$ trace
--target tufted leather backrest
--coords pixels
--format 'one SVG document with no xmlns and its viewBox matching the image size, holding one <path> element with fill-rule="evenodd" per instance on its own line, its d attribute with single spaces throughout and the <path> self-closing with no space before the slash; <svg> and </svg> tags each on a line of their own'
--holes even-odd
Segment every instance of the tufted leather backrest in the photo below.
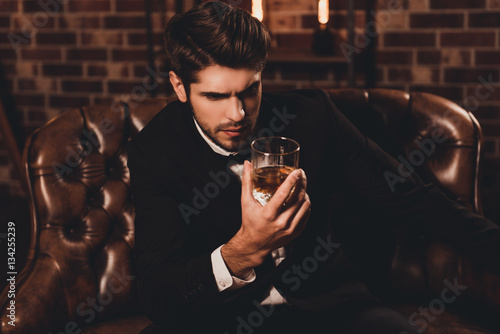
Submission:
<svg viewBox="0 0 500 334">
<path fill-rule="evenodd" d="M 56 117 L 32 134 L 26 145 L 24 159 L 29 180 L 32 217 L 32 239 L 27 268 L 17 277 L 16 310 L 16 327 L 7 326 L 8 318 L 2 317 L 2 332 L 42 333 L 68 325 L 80 327 L 99 319 L 134 312 L 136 303 L 131 264 L 131 252 L 134 246 L 134 213 L 129 186 L 130 181 L 127 160 L 126 144 L 138 133 L 169 100 L 165 97 L 129 103 L 116 101 L 111 105 L 96 105 L 66 112 Z"/>
<path fill-rule="evenodd" d="M 365 90 L 333 89 L 328 91 L 331 98 L 338 107 L 358 128 L 406 166 L 413 168 L 426 180 L 437 184 L 447 195 L 477 212 L 482 212 L 478 188 L 479 166 L 483 137 L 478 123 L 473 115 L 449 100 L 432 94 L 416 92 L 408 93 L 399 90 L 377 89 Z"/>
<path fill-rule="evenodd" d="M 131 266 L 131 252 L 134 246 L 134 214 L 129 187 L 129 176 L 125 146 L 170 100 L 166 98 L 149 98 L 138 103 L 116 101 L 109 105 L 96 105 L 66 112 L 56 117 L 32 134 L 25 147 L 24 160 L 29 182 L 32 219 L 32 239 L 28 265 L 17 278 L 16 306 L 16 327 L 8 326 L 6 290 L 2 296 L 2 333 L 46 333 L 51 330 L 83 327 L 89 323 L 136 311 L 134 275 Z M 361 129 L 395 156 L 403 155 L 407 157 L 420 148 L 415 140 L 432 139 L 436 130 L 447 138 L 419 167 L 428 179 L 435 180 L 450 194 L 476 211 L 481 211 L 477 188 L 478 168 L 481 145 L 481 133 L 473 116 L 450 101 L 428 94 L 379 89 L 372 90 L 354 89 L 333 89 L 328 91 L 333 101 Z"/>
<path fill-rule="evenodd" d="M 435 183 L 447 195 L 477 213 L 482 213 L 479 185 L 480 164 L 483 136 L 479 124 L 473 115 L 453 102 L 433 94 L 417 92 L 409 93 L 397 90 L 381 89 L 333 89 L 326 91 L 340 110 L 365 134 L 400 161 L 402 166 L 415 169 L 424 181 Z M 420 298 L 430 294 L 439 294 L 442 289 L 443 280 L 458 278 L 465 281 L 478 281 L 478 276 L 485 281 L 491 281 L 490 275 L 483 276 L 470 259 L 416 227 L 407 229 L 403 227 L 396 231 L 396 243 L 388 271 L 387 284 L 391 291 L 400 291 L 407 297 L 411 294 Z M 491 302 L 491 285 L 478 285 L 475 296 Z M 385 268 L 380 268 L 379 262 L 373 261 L 372 266 L 368 265 L 368 271 L 385 272 Z M 374 260 L 368 257 L 367 262 Z M 393 297 L 399 298 L 396 292 Z"/>
</svg>

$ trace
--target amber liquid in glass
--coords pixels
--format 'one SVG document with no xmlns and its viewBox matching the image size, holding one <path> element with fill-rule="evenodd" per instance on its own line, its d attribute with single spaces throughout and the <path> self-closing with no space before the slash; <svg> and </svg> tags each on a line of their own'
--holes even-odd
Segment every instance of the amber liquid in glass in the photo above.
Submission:
<svg viewBox="0 0 500 334">
<path fill-rule="evenodd" d="M 284 182 L 287 177 L 295 168 L 287 166 L 271 166 L 267 167 L 256 168 L 253 172 L 253 194 L 254 198 L 258 200 L 264 206 L 272 197 L 282 183 Z"/>
</svg>

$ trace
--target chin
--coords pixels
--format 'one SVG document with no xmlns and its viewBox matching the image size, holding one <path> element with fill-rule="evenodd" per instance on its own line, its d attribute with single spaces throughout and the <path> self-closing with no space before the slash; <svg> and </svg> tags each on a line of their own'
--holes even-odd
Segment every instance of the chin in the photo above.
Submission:
<svg viewBox="0 0 500 334">
<path fill-rule="evenodd" d="M 239 147 L 244 140 L 243 141 L 244 136 L 241 135 L 236 137 L 230 138 L 227 137 L 221 134 L 215 136 L 211 136 L 212 141 L 216 143 L 219 146 L 228 151 L 233 152 L 237 151 Z"/>
<path fill-rule="evenodd" d="M 226 150 L 232 152 L 238 151 L 242 141 L 240 140 L 228 140 L 230 141 L 226 141 L 222 142 L 220 146 Z"/>
</svg>

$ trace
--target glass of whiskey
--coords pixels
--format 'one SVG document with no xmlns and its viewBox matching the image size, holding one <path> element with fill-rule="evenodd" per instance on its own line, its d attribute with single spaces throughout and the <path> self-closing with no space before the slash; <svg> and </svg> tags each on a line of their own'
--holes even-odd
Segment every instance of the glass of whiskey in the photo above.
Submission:
<svg viewBox="0 0 500 334">
<path fill-rule="evenodd" d="M 300 145 L 295 140 L 284 137 L 264 137 L 254 140 L 251 144 L 252 177 L 253 185 L 253 197 L 264 206 L 270 200 L 279 187 L 293 170 L 298 169 Z"/>
</svg>

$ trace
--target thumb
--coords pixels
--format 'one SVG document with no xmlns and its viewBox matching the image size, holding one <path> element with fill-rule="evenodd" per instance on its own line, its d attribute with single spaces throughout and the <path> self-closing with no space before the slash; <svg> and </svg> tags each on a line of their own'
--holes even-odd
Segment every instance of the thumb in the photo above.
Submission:
<svg viewBox="0 0 500 334">
<path fill-rule="evenodd" d="M 253 199 L 252 190 L 252 166 L 250 162 L 246 160 L 245 162 L 244 160 L 244 169 L 242 179 L 242 201 L 250 199 Z"/>
</svg>

